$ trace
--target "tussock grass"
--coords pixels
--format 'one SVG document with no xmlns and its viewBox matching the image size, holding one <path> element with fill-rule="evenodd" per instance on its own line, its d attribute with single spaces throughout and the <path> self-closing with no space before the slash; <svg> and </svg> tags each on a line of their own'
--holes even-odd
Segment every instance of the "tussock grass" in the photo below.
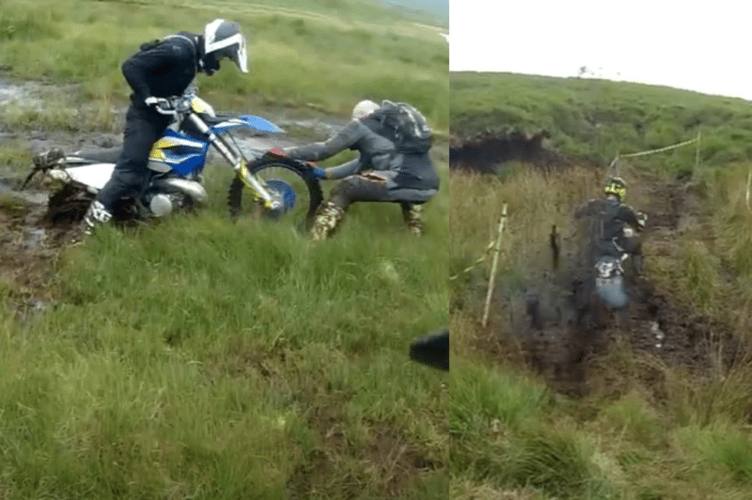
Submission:
<svg viewBox="0 0 752 500">
<path fill-rule="evenodd" d="M 459 136 L 490 130 L 503 131 L 513 127 L 528 132 L 549 131 L 555 146 L 569 154 L 588 157 L 608 162 L 620 154 L 654 149 L 696 138 L 701 133 L 701 164 L 719 166 L 732 162 L 752 159 L 749 138 L 752 133 L 752 115 L 747 102 L 742 99 L 708 95 L 672 88 L 632 83 L 580 78 L 560 78 L 502 73 L 453 72 L 451 76 L 452 96 L 451 124 L 453 134 Z M 675 171 L 695 163 L 695 149 L 693 145 L 665 153 L 659 157 L 646 157 L 641 160 L 653 169 L 663 171 Z"/>
<path fill-rule="evenodd" d="M 557 403 L 553 395 L 531 381 L 525 381 L 510 373 L 473 364 L 461 358 L 454 362 L 451 390 L 452 395 L 450 425 L 452 440 L 452 473 L 456 481 L 482 484 L 493 491 L 518 490 L 543 493 L 553 498 L 612 498 L 613 487 L 607 477 L 601 472 L 593 449 L 575 431 L 555 429 L 549 415 L 567 404 Z"/>
<path fill-rule="evenodd" d="M 27 172 L 32 160 L 32 156 L 26 145 L 22 141 L 14 140 L 12 141 L 8 141 L 0 150 L 0 163 L 9 171 L 4 173 L 16 173 Z"/>
<path fill-rule="evenodd" d="M 397 204 L 360 204 L 352 207 L 335 239 L 315 245 L 287 224 L 227 220 L 226 194 L 233 173 L 215 164 L 206 169 L 209 205 L 194 216 L 174 215 L 165 221 L 123 230 L 105 227 L 83 245 L 66 249 L 55 263 L 56 274 L 45 313 L 21 317 L 12 308 L 13 289 L 0 284 L 0 416 L 0 498 L 442 498 L 448 490 L 447 393 L 442 374 L 407 360 L 408 342 L 448 322 L 448 176 L 446 143 L 433 147 L 444 188 L 424 209 L 425 237 L 409 238 Z M 205 21 L 221 15 L 239 22 L 250 33 L 251 73 L 245 80 L 232 66 L 213 78 L 199 79 L 201 94 L 219 109 L 252 112 L 255 106 L 304 115 L 311 108 L 348 116 L 353 103 L 364 97 L 414 102 L 440 133 L 448 129 L 447 43 L 428 28 L 416 27 L 381 9 L 343 0 L 310 4 L 293 1 L 267 6 L 158 2 L 8 2 L 2 3 L 0 61 L 13 79 L 41 79 L 60 95 L 50 99 L 39 89 L 45 108 L 11 105 L 2 109 L 3 127 L 25 130 L 110 131 L 121 128 L 120 112 L 127 96 L 119 65 L 140 43 L 179 30 L 200 30 Z M 22 146 L 3 149 L 2 163 L 27 162 L 29 153 Z"/>
<path fill-rule="evenodd" d="M 221 199 L 200 214 L 122 231 L 106 227 L 85 245 L 68 249 L 59 262 L 53 305 L 47 313 L 22 322 L 2 310 L 0 393 L 1 483 L 8 498 L 93 496 L 152 498 L 341 498 L 349 495 L 377 498 L 439 498 L 447 491 L 446 393 L 441 386 L 441 374 L 407 360 L 407 346 L 412 339 L 447 322 L 446 249 L 446 194 L 441 194 L 426 207 L 426 236 L 420 240 L 406 237 L 398 206 L 354 206 L 336 239 L 315 246 L 287 225 L 228 221 Z M 219 199 L 227 183 L 209 183 L 210 195 Z"/>
<path fill-rule="evenodd" d="M 586 398 L 574 402 L 552 393 L 519 363 L 507 361 L 515 357 L 510 311 L 523 286 L 551 265 L 547 238 L 552 224 L 567 235 L 571 211 L 589 198 L 599 196 L 605 172 L 579 169 L 545 175 L 518 165 L 503 165 L 498 177 L 451 173 L 452 205 L 450 212 L 450 275 L 459 275 L 450 284 L 452 290 L 451 315 L 452 332 L 460 332 L 453 341 L 452 408 L 451 418 L 453 491 L 460 498 L 484 498 L 613 498 L 624 499 L 745 498 L 752 489 L 747 466 L 750 370 L 743 353 L 730 369 L 719 357 L 723 347 L 721 337 L 707 348 L 718 354 L 702 377 L 649 356 L 634 353 L 624 341 L 596 360 L 591 371 L 594 391 Z M 646 272 L 660 290 L 669 291 L 697 312 L 721 319 L 735 328 L 739 339 L 748 335 L 740 325 L 749 325 L 748 291 L 749 275 L 740 254 L 750 231 L 745 201 L 747 168 L 733 167 L 718 174 L 711 167 L 699 172 L 687 190 L 700 204 L 679 226 L 682 236 L 657 247 L 647 242 Z M 510 208 L 503 240 L 490 326 L 483 330 L 480 323 L 491 258 L 465 273 L 494 238 L 503 203 Z M 627 201 L 638 209 L 645 207 L 650 193 L 632 181 L 645 173 L 637 163 L 625 174 L 630 185 Z M 654 175 L 671 182 L 673 176 Z"/>
</svg>

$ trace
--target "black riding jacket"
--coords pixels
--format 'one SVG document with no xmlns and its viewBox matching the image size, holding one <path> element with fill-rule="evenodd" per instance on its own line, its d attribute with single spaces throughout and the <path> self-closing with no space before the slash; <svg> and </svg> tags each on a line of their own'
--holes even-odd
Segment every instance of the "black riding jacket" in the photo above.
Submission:
<svg viewBox="0 0 752 500">
<path fill-rule="evenodd" d="M 624 233 L 625 227 L 629 226 L 638 231 L 642 231 L 636 212 L 628 205 L 610 197 L 605 199 L 590 200 L 586 206 L 577 211 L 576 217 L 589 216 L 591 221 L 591 236 L 596 239 L 595 243 L 601 250 L 611 252 L 614 243 L 620 248 L 630 252 L 638 246 L 633 240 L 637 237 L 627 238 Z"/>
<path fill-rule="evenodd" d="M 122 72 L 127 82 L 132 89 L 131 100 L 134 107 L 141 109 L 147 108 L 143 101 L 149 97 L 166 97 L 182 95 L 194 79 L 198 71 L 198 61 L 201 56 L 201 36 L 189 33 L 181 32 L 174 35 L 167 37 L 156 43 L 143 45 L 141 50 L 133 55 L 122 64 Z"/>
</svg>

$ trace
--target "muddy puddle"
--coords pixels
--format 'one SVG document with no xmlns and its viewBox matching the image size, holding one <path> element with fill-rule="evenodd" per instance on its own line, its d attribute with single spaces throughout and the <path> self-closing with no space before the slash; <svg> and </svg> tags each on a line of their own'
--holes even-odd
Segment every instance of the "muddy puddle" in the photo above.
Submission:
<svg viewBox="0 0 752 500">
<path fill-rule="evenodd" d="M 0 198 L 16 199 L 21 203 L 36 205 L 46 205 L 49 199 L 49 194 L 45 192 L 41 191 L 20 190 L 22 179 L 9 179 L 5 180 L 0 177 Z"/>
<path fill-rule="evenodd" d="M 0 106 L 11 104 L 24 105 L 31 107 L 35 107 L 41 106 L 42 101 L 38 96 L 39 90 L 38 86 L 33 84 L 16 84 L 0 79 Z"/>
</svg>

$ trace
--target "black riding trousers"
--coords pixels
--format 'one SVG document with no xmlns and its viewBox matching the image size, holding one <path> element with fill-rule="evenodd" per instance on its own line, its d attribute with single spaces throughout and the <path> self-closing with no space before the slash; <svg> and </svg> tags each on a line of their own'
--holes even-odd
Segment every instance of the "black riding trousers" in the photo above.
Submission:
<svg viewBox="0 0 752 500">
<path fill-rule="evenodd" d="M 132 104 L 127 111 L 124 135 L 123 150 L 110 179 L 97 195 L 96 199 L 104 205 L 105 209 L 112 212 L 113 207 L 119 198 L 131 196 L 135 197 L 140 195 L 146 188 L 151 177 L 151 172 L 148 168 L 148 158 L 153 145 L 163 134 L 170 121 L 170 117 L 158 113 L 150 109 L 135 108 Z"/>
</svg>

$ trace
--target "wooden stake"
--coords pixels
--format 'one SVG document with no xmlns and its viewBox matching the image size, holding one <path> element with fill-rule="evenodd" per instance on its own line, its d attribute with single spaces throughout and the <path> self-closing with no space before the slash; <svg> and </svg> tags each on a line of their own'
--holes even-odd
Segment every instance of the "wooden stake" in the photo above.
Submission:
<svg viewBox="0 0 752 500">
<path fill-rule="evenodd" d="M 491 299 L 495 282 L 498 261 L 503 230 L 507 213 L 507 204 L 503 204 L 502 213 L 499 224 L 498 231 L 498 235 L 492 263 L 491 271 L 489 279 L 489 283 L 482 322 L 484 328 L 487 324 Z"/>
</svg>

